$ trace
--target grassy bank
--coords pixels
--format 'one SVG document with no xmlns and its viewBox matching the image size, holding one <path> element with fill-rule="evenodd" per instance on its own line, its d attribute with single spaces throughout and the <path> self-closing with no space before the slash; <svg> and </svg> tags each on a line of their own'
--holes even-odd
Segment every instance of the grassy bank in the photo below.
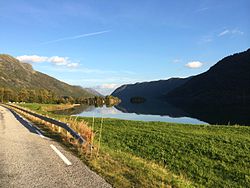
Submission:
<svg viewBox="0 0 250 188">
<path fill-rule="evenodd" d="M 247 187 L 250 183 L 250 127 L 230 126 L 187 125 L 183 124 L 153 122 L 131 121 L 112 119 L 105 119 L 101 131 L 100 129 L 100 119 L 95 119 L 94 131 L 96 134 L 96 144 L 98 144 L 99 134 L 101 132 L 101 139 L 99 156 L 90 159 L 82 158 L 88 163 L 90 167 L 101 174 L 111 183 L 116 187 L 167 187 L 167 185 L 175 187 Z M 43 114 L 45 113 L 54 117 L 59 116 L 47 111 L 44 105 L 34 104 L 24 104 L 21 105 Z M 78 120 L 83 119 L 92 125 L 92 118 L 79 118 Z"/>
</svg>

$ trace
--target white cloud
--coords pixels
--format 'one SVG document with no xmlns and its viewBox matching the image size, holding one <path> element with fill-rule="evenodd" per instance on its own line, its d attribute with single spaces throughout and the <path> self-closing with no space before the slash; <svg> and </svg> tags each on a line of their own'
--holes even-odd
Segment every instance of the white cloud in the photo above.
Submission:
<svg viewBox="0 0 250 188">
<path fill-rule="evenodd" d="M 194 12 L 201 12 L 206 11 L 210 8 L 206 7 L 204 7 L 199 9 L 198 9 Z"/>
<path fill-rule="evenodd" d="M 235 29 L 230 32 L 233 34 L 243 35 L 245 33 L 237 29 Z"/>
<path fill-rule="evenodd" d="M 68 37 L 56 39 L 55 40 L 47 41 L 40 44 L 48 44 L 55 43 L 67 40 L 73 40 L 85 37 L 93 36 L 102 34 L 110 32 L 110 30 L 104 30 L 106 31 L 102 31 L 89 33 L 82 34 Z"/>
<path fill-rule="evenodd" d="M 103 84 L 100 86 L 98 86 L 102 89 L 114 89 L 119 86 L 117 85 L 119 84 L 110 83 L 112 84 Z"/>
<path fill-rule="evenodd" d="M 213 36 L 209 35 L 205 35 L 207 36 L 203 36 L 199 42 L 200 44 L 209 43 L 213 41 Z"/>
<path fill-rule="evenodd" d="M 79 66 L 79 63 L 68 63 L 66 66 L 70 68 L 75 68 Z"/>
<path fill-rule="evenodd" d="M 242 35 L 245 33 L 237 29 L 235 29 L 231 30 L 227 29 L 218 34 L 218 37 L 221 37 L 227 35 Z"/>
<path fill-rule="evenodd" d="M 24 55 L 22 56 L 17 56 L 16 58 L 20 61 L 30 63 L 34 63 L 43 62 L 47 61 L 48 58 L 44 56 L 32 55 L 28 56 L 30 55 Z"/>
<path fill-rule="evenodd" d="M 104 95 L 108 95 L 111 94 L 114 90 L 120 86 L 120 84 L 111 83 L 107 83 L 105 84 L 99 85 L 93 88 L 102 94 Z"/>
<path fill-rule="evenodd" d="M 57 65 L 67 65 L 69 62 L 69 58 L 67 57 L 51 56 L 53 57 L 49 57 L 47 60 L 47 62 L 49 62 L 53 63 Z"/>
<path fill-rule="evenodd" d="M 20 61 L 30 63 L 36 63 L 47 62 L 52 63 L 58 66 L 63 66 L 71 68 L 75 68 L 75 67 L 79 66 L 79 63 L 73 62 L 67 57 L 63 57 L 55 56 L 50 57 L 34 55 L 24 55 L 22 56 L 17 56 L 16 58 Z"/>
<path fill-rule="evenodd" d="M 187 63 L 185 66 L 189 68 L 199 68 L 204 64 L 202 62 L 198 61 L 194 61 Z"/>
<path fill-rule="evenodd" d="M 175 63 L 179 63 L 183 61 L 180 59 L 175 59 L 171 62 Z"/>
<path fill-rule="evenodd" d="M 220 37 L 230 33 L 230 31 L 229 30 L 225 30 L 220 33 L 217 35 Z"/>
</svg>

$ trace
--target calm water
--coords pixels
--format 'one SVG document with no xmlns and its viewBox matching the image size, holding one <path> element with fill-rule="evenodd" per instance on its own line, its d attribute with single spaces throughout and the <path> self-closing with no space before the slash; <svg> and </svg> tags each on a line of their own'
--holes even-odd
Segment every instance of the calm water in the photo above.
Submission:
<svg viewBox="0 0 250 188">
<path fill-rule="evenodd" d="M 64 111 L 60 111 L 56 113 L 59 113 L 71 115 L 77 115 L 85 117 L 93 117 L 115 118 L 129 120 L 156 121 L 169 122 L 183 123 L 194 124 L 211 124 L 232 125 L 236 124 L 241 125 L 250 125 L 250 105 L 235 105 L 231 106 L 219 105 L 220 106 L 208 105 L 195 106 L 179 105 L 177 107 L 165 102 L 155 100 L 155 101 L 146 102 L 142 104 L 132 104 L 129 102 L 125 102 L 121 103 L 117 106 L 113 107 L 98 107 L 83 105 Z"/>
<path fill-rule="evenodd" d="M 185 117 L 173 118 L 166 115 L 147 115 L 132 113 L 125 113 L 119 110 L 114 107 L 102 107 L 94 108 L 96 107 L 91 107 L 89 108 L 77 115 L 85 117 L 96 117 L 113 118 L 129 120 L 133 120 L 152 121 L 171 122 L 181 123 L 196 124 L 207 124 L 204 122 L 193 118 Z"/>
</svg>

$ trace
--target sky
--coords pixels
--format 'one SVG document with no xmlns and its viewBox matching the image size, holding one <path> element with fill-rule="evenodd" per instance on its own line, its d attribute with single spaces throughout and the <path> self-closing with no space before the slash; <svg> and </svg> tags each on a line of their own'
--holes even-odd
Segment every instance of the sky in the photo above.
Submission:
<svg viewBox="0 0 250 188">
<path fill-rule="evenodd" d="M 174 1 L 166 0 L 128 0 L 124 1 L 110 0 L 23 0 L 0 0 L 0 53 L 10 54 L 22 61 L 31 63 L 34 69 L 47 74 L 67 83 L 84 87 L 91 87 L 104 94 L 109 94 L 120 85 L 124 84 L 163 79 L 167 79 L 171 77 L 185 77 L 198 74 L 207 70 L 219 60 L 228 55 L 247 50 L 250 46 L 250 0 L 189 0 L 185 1 L 179 0 Z"/>
</svg>

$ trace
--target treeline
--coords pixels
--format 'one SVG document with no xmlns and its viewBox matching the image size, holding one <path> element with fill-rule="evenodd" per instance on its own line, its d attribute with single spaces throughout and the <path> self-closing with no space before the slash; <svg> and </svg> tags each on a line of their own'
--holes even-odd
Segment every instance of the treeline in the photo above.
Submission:
<svg viewBox="0 0 250 188">
<path fill-rule="evenodd" d="M 35 90 L 31 89 L 32 90 L 26 89 L 22 89 L 18 91 L 7 88 L 0 88 L 0 101 L 3 102 L 17 102 L 36 103 L 52 104 L 67 103 L 74 103 L 75 101 L 76 100 L 72 97 L 60 97 L 53 92 L 49 90 L 43 89 L 39 89 Z"/>
<path fill-rule="evenodd" d="M 76 103 L 81 104 L 85 104 L 99 106 L 103 106 L 104 104 L 108 106 L 111 106 L 119 103 L 120 101 L 121 100 L 116 97 L 111 96 L 101 97 L 86 98 L 82 97 L 78 98 L 74 98 L 70 96 L 59 96 L 57 95 L 53 92 L 49 90 L 43 89 L 36 89 L 38 90 L 30 89 L 22 89 L 18 91 L 7 88 L 0 88 L 0 102 L 20 102 L 33 103 L 54 104 L 65 104 L 69 103 L 73 104 Z"/>
<path fill-rule="evenodd" d="M 104 105 L 109 106 L 113 106 L 121 102 L 121 100 L 119 98 L 109 95 L 104 97 L 100 96 L 96 96 L 92 98 L 88 98 L 76 99 L 77 103 L 84 104 L 93 105 L 97 107 L 100 107 Z"/>
<path fill-rule="evenodd" d="M 147 100 L 143 97 L 137 96 L 135 97 L 131 97 L 130 100 L 131 103 L 136 103 L 134 104 L 138 103 L 136 104 L 143 103 Z"/>
</svg>

